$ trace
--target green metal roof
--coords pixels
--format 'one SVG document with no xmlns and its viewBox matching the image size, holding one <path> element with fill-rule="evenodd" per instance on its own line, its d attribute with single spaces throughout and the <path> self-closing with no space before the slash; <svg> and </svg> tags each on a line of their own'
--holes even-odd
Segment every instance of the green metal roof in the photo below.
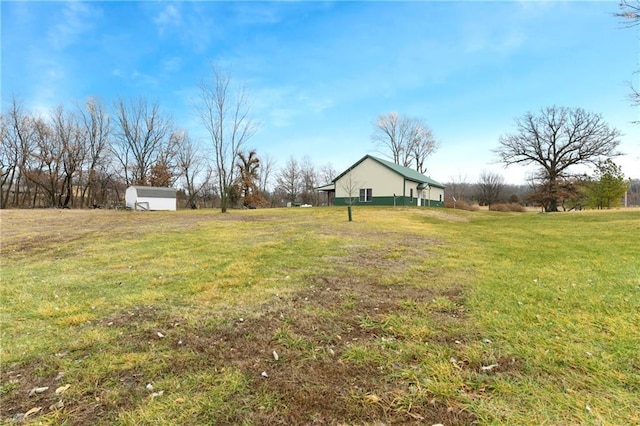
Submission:
<svg viewBox="0 0 640 426">
<path fill-rule="evenodd" d="M 390 169 L 408 180 L 414 181 L 423 184 L 440 188 L 445 188 L 444 185 L 414 170 L 407 167 L 401 166 L 392 162 L 369 155 L 365 155 L 364 157 L 350 167 L 344 172 L 335 178 L 333 182 L 335 182 L 352 169 L 364 161 L 369 158 Z"/>
</svg>

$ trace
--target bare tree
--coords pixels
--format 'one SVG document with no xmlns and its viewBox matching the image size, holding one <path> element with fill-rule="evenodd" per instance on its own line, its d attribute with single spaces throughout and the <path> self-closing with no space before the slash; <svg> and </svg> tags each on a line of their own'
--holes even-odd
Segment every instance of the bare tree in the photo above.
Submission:
<svg viewBox="0 0 640 426">
<path fill-rule="evenodd" d="M 332 182 L 333 180 L 338 174 L 337 170 L 335 169 L 331 163 L 328 163 L 320 167 L 319 176 L 322 183 L 322 184 L 326 184 Z"/>
<path fill-rule="evenodd" d="M 402 116 L 396 112 L 391 112 L 384 115 L 380 115 L 374 125 L 374 131 L 371 138 L 376 145 L 382 149 L 382 153 L 387 156 L 395 163 L 407 167 L 414 167 L 419 173 L 424 173 L 426 169 L 425 162 L 428 157 L 435 152 L 437 145 L 431 130 L 421 119 Z"/>
<path fill-rule="evenodd" d="M 60 191 L 60 198 L 58 205 L 65 208 L 69 207 L 73 200 L 74 190 L 74 180 L 77 174 L 81 174 L 86 155 L 85 142 L 85 135 L 78 119 L 77 115 L 72 112 L 65 112 L 61 105 L 54 109 L 51 115 L 52 123 L 52 129 L 56 140 L 55 145 L 60 147 L 61 151 L 61 177 L 62 181 Z"/>
<path fill-rule="evenodd" d="M 25 112 L 22 104 L 14 95 L 7 111 L 1 116 L 2 134 L 0 150 L 0 165 L 1 169 L 0 186 L 0 208 L 6 208 L 11 205 L 20 207 L 20 197 L 24 188 L 27 196 L 29 182 L 26 178 L 27 165 L 35 148 L 35 128 L 33 118 Z M 13 199 L 10 198 L 13 193 Z"/>
<path fill-rule="evenodd" d="M 450 182 L 446 184 L 447 192 L 451 195 L 451 200 L 454 204 L 459 201 L 469 201 L 471 198 L 470 189 L 470 185 L 468 181 L 468 176 L 461 173 L 459 173 L 457 177 L 450 178 Z"/>
<path fill-rule="evenodd" d="M 203 187 L 211 178 L 211 169 L 206 169 L 206 163 L 198 151 L 196 145 L 185 131 L 181 143 L 177 149 L 176 158 L 176 163 L 179 176 L 182 180 L 187 197 L 186 205 L 191 208 L 196 208 L 196 199 Z M 205 177 L 198 180 L 204 171 L 206 170 Z"/>
<path fill-rule="evenodd" d="M 318 186 L 318 180 L 319 180 L 317 171 L 312 159 L 308 156 L 304 156 L 300 164 L 301 176 L 301 196 L 303 204 L 318 204 L 319 201 L 317 192 L 315 191 L 315 187 Z"/>
<path fill-rule="evenodd" d="M 51 207 L 58 206 L 59 202 L 59 198 L 62 192 L 62 180 L 63 148 L 61 139 L 57 137 L 55 131 L 50 124 L 45 121 L 42 117 L 37 117 L 34 122 L 35 138 L 35 150 L 31 153 L 35 161 L 26 171 L 26 177 L 38 187 L 42 189 L 46 195 L 46 205 Z"/>
<path fill-rule="evenodd" d="M 345 194 L 344 201 L 349 207 L 353 205 L 358 198 L 359 200 L 360 184 L 358 181 L 353 178 L 353 174 L 350 169 L 347 174 L 340 180 L 340 185 L 342 190 Z"/>
<path fill-rule="evenodd" d="M 151 169 L 158 161 L 165 150 L 173 129 L 172 120 L 162 115 L 157 104 L 150 104 L 143 98 L 127 102 L 120 97 L 115 105 L 115 119 L 116 123 L 115 142 L 113 146 L 113 153 L 122 167 L 122 173 L 127 185 L 133 184 L 140 185 L 148 185 L 150 180 Z"/>
<path fill-rule="evenodd" d="M 283 191 L 291 202 L 295 202 L 300 192 L 302 184 L 302 171 L 296 159 L 292 155 L 281 170 L 276 179 L 278 188 Z"/>
<path fill-rule="evenodd" d="M 640 25 L 640 0 L 621 0 L 619 4 L 620 11 L 614 15 L 622 19 L 625 26 L 628 27 L 632 27 Z"/>
<path fill-rule="evenodd" d="M 490 207 L 490 206 L 498 201 L 504 186 L 504 179 L 500 174 L 484 170 L 480 174 L 477 186 L 479 202 L 485 204 Z"/>
<path fill-rule="evenodd" d="M 538 173 L 534 173 L 527 178 L 530 189 L 526 197 L 527 201 L 541 206 L 546 211 L 551 211 L 550 206 L 555 203 L 556 207 L 561 207 L 565 212 L 569 203 L 575 207 L 583 196 L 577 184 L 580 176 L 564 177 L 560 177 L 552 184 L 548 179 L 544 171 L 540 170 Z"/>
<path fill-rule="evenodd" d="M 109 138 L 111 130 L 110 118 L 101 101 L 95 98 L 88 98 L 85 104 L 85 109 L 79 108 L 84 128 L 87 159 L 87 173 L 86 184 L 82 192 L 82 204 L 86 199 L 89 205 L 98 205 L 97 197 L 100 190 L 99 184 L 100 176 L 105 174 L 108 161 L 107 155 L 110 144 Z"/>
<path fill-rule="evenodd" d="M 196 106 L 198 116 L 208 132 L 214 149 L 215 166 L 221 201 L 221 209 L 223 213 L 227 211 L 229 198 L 232 194 L 235 177 L 235 161 L 244 143 L 253 136 L 256 130 L 256 125 L 250 116 L 251 105 L 244 86 L 232 93 L 231 78 L 229 74 L 213 66 L 210 79 L 201 81 L 199 102 Z"/>
<path fill-rule="evenodd" d="M 149 185 L 159 187 L 172 187 L 179 176 L 179 170 L 176 158 L 187 132 L 180 130 L 176 130 L 171 133 L 166 143 L 161 145 L 154 163 L 150 169 Z"/>
<path fill-rule="evenodd" d="M 557 196 L 559 179 L 569 176 L 569 169 L 573 166 L 583 164 L 596 164 L 604 158 L 621 155 L 616 149 L 620 142 L 618 129 L 608 127 L 601 115 L 588 112 L 580 108 L 573 109 L 553 106 L 542 109 L 538 114 L 528 112 L 515 120 L 516 132 L 500 136 L 499 146 L 495 151 L 503 163 L 508 166 L 514 164 L 535 164 L 541 169 L 549 194 L 548 211 L 558 211 Z"/>
<path fill-rule="evenodd" d="M 374 143 L 386 151 L 384 154 L 390 157 L 395 164 L 402 164 L 406 151 L 406 147 L 408 146 L 410 137 L 406 124 L 406 120 L 396 112 L 391 112 L 384 115 L 380 115 L 374 125 L 374 132 L 371 137 Z"/>
<path fill-rule="evenodd" d="M 437 148 L 437 144 L 430 128 L 420 120 L 414 119 L 413 131 L 414 135 L 413 141 L 409 148 L 409 153 L 411 158 L 411 162 L 414 163 L 415 169 L 422 174 L 426 173 L 427 168 L 425 163 L 427 158 L 435 152 Z"/>
<path fill-rule="evenodd" d="M 270 182 L 276 163 L 274 159 L 270 155 L 266 154 L 261 157 L 261 165 L 259 171 L 259 188 L 261 193 L 266 194 L 270 186 Z"/>
</svg>

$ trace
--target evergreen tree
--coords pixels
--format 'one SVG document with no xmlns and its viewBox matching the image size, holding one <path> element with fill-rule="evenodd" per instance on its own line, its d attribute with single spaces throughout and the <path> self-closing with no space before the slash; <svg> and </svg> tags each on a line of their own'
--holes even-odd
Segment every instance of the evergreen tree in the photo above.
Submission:
<svg viewBox="0 0 640 426">
<path fill-rule="evenodd" d="M 598 163 L 595 178 L 586 184 L 587 203 L 588 207 L 597 208 L 599 209 L 616 207 L 620 205 L 621 201 L 629 186 L 629 181 L 625 179 L 624 175 L 620 166 L 616 165 L 611 159 Z"/>
</svg>

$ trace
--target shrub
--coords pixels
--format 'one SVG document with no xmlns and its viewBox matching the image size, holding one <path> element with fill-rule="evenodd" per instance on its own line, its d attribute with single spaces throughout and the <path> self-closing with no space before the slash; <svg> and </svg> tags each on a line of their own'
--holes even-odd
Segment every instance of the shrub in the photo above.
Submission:
<svg viewBox="0 0 640 426">
<path fill-rule="evenodd" d="M 453 200 L 449 199 L 445 201 L 444 206 L 448 208 L 453 208 L 463 210 L 474 211 L 478 211 L 480 207 L 476 204 L 472 204 L 468 202 L 463 200 L 458 200 L 455 204 L 455 208 Z"/>
<path fill-rule="evenodd" d="M 489 205 L 489 210 L 491 211 L 508 212 L 526 212 L 526 208 L 520 204 L 516 203 L 498 203 L 490 206 Z"/>
</svg>

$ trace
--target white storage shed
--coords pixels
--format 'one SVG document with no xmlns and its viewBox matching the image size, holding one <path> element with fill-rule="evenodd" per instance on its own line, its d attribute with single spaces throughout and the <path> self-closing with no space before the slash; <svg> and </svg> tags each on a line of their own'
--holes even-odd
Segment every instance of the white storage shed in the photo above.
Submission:
<svg viewBox="0 0 640 426">
<path fill-rule="evenodd" d="M 161 210 L 176 211 L 176 189 L 165 187 L 131 186 L 126 190 L 125 197 L 126 207 L 135 210 L 143 210 L 156 211 Z"/>
</svg>

